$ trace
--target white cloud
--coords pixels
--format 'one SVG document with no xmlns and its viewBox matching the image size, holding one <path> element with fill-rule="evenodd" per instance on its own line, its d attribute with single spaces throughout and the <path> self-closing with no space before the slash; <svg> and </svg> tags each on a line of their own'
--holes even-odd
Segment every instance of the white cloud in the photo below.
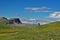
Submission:
<svg viewBox="0 0 60 40">
<path fill-rule="evenodd" d="M 60 18 L 60 12 L 54 12 L 48 16 L 50 17 L 48 18 Z"/>
<path fill-rule="evenodd" d="M 30 18 L 32 19 L 28 19 L 31 20 L 37 20 L 34 18 Z"/>
<path fill-rule="evenodd" d="M 23 23 L 30 24 L 36 24 L 40 23 L 41 25 L 49 23 L 47 21 L 39 20 L 38 20 L 34 18 L 29 18 L 31 19 L 21 19 L 22 24 Z"/>
<path fill-rule="evenodd" d="M 52 11 L 51 8 L 50 8 L 43 6 L 44 7 L 37 8 L 33 8 L 29 7 L 25 8 L 24 9 L 31 12 L 51 12 Z"/>
</svg>

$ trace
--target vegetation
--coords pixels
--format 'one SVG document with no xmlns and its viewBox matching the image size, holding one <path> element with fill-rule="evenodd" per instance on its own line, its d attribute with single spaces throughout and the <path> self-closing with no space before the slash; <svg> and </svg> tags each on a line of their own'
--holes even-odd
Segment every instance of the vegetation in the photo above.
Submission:
<svg viewBox="0 0 60 40">
<path fill-rule="evenodd" d="M 33 26 L 29 27 L 22 27 L 10 26 L 3 24 L 5 23 L 0 22 L 0 40 L 60 40 L 60 22 L 56 22 L 44 25 L 39 26 L 35 26 L 31 27 Z"/>
</svg>

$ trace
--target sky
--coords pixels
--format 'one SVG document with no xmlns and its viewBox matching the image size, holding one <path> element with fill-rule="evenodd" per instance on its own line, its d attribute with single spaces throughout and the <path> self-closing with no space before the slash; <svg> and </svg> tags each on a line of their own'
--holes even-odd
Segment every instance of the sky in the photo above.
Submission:
<svg viewBox="0 0 60 40">
<path fill-rule="evenodd" d="M 0 0 L 0 16 L 8 18 L 13 18 L 18 17 L 22 19 L 24 19 L 37 20 L 38 18 L 38 20 L 51 21 L 57 21 L 58 20 L 59 22 L 60 18 L 60 0 Z"/>
</svg>

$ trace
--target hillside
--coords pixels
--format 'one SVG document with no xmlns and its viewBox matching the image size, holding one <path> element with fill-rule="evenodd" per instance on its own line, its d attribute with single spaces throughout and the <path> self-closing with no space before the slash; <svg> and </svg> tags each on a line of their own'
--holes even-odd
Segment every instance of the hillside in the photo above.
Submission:
<svg viewBox="0 0 60 40">
<path fill-rule="evenodd" d="M 52 23 L 39 26 L 35 26 L 27 27 L 22 27 L 10 26 L 6 25 L 2 23 L 0 23 L 0 40 L 60 40 L 60 22 L 54 22 Z"/>
</svg>

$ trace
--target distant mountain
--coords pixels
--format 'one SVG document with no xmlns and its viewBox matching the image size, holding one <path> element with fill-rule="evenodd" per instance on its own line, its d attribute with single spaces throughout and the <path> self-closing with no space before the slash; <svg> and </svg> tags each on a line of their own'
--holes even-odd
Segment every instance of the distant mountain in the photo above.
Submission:
<svg viewBox="0 0 60 40">
<path fill-rule="evenodd" d="M 36 24 L 40 23 L 42 25 L 48 23 L 48 21 L 41 20 L 33 19 L 20 19 L 21 22 L 27 24 Z M 12 18 L 10 18 L 0 17 L 0 20 L 8 20 Z M 14 19 L 13 17 L 12 19 Z"/>
<path fill-rule="evenodd" d="M 4 17 L 0 17 L 0 21 L 5 20 L 6 20 L 8 19 Z"/>
</svg>

